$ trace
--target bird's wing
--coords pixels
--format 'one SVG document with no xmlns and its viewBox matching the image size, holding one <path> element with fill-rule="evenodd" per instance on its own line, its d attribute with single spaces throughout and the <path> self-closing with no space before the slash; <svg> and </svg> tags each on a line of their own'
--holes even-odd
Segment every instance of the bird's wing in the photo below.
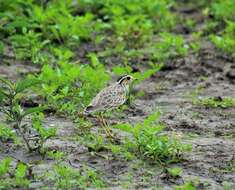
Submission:
<svg viewBox="0 0 235 190">
<path fill-rule="evenodd" d="M 94 108 L 92 109 L 100 109 L 104 108 L 107 103 L 108 102 L 109 102 L 112 97 L 112 93 L 115 87 L 116 86 L 112 85 L 110 86 L 109 86 L 105 88 L 96 95 L 89 105 L 90 106 Z"/>
</svg>

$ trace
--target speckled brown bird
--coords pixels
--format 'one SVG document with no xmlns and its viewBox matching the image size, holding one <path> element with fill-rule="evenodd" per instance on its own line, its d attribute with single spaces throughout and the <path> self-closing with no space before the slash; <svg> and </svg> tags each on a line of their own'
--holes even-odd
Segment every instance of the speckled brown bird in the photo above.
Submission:
<svg viewBox="0 0 235 190">
<path fill-rule="evenodd" d="M 94 113 L 99 113 L 100 115 L 101 121 L 105 129 L 106 133 L 110 136 L 110 132 L 107 128 L 107 124 L 104 120 L 102 116 L 103 112 L 112 110 L 119 107 L 120 106 L 125 103 L 128 97 L 129 86 L 130 84 L 134 79 L 131 75 L 125 75 L 121 77 L 120 77 L 117 82 L 105 88 L 98 93 L 91 102 L 84 110 L 84 114 L 87 115 Z"/>
</svg>

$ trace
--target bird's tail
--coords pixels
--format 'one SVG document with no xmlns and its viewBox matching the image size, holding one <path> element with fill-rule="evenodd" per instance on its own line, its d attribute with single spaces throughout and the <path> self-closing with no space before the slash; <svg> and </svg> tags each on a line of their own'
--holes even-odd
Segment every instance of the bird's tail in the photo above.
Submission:
<svg viewBox="0 0 235 190">
<path fill-rule="evenodd" d="M 85 108 L 83 113 L 85 114 L 83 115 L 87 115 L 91 114 L 92 110 L 93 112 L 93 106 L 89 106 Z"/>
</svg>

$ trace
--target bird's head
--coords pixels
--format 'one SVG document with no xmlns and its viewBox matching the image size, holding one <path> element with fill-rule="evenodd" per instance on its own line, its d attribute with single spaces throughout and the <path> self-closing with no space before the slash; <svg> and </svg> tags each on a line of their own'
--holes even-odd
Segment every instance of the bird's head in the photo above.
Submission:
<svg viewBox="0 0 235 190">
<path fill-rule="evenodd" d="M 121 76 L 117 81 L 117 83 L 125 86 L 129 85 L 135 78 L 130 75 L 123 75 L 125 76 Z"/>
</svg>

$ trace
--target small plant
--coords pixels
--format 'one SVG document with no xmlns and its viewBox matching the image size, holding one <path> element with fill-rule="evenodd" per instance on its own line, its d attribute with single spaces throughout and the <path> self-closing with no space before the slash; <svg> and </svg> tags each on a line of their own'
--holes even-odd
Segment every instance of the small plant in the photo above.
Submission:
<svg viewBox="0 0 235 190">
<path fill-rule="evenodd" d="M 167 168 L 167 170 L 168 174 L 174 178 L 179 177 L 182 173 L 182 168 L 176 167 L 172 168 Z"/>
<path fill-rule="evenodd" d="M 47 155 L 48 157 L 57 161 L 61 161 L 64 157 L 65 156 L 64 152 L 58 151 L 47 151 Z"/>
<path fill-rule="evenodd" d="M 11 36 L 10 39 L 14 49 L 15 54 L 17 59 L 27 60 L 31 60 L 33 63 L 38 64 L 48 63 L 49 62 L 49 58 L 48 54 L 44 51 L 43 50 L 48 43 L 50 43 L 50 41 L 48 40 L 42 40 L 41 38 L 42 34 L 38 33 L 36 33 L 30 29 L 28 32 L 26 28 L 21 29 L 23 30 L 22 34 L 16 34 Z"/>
<path fill-rule="evenodd" d="M 147 79 L 153 75 L 153 74 L 157 72 L 161 69 L 163 65 L 161 64 L 157 65 L 155 65 L 155 67 L 151 69 L 147 69 L 146 71 L 142 72 L 138 72 L 132 73 L 132 68 L 129 66 L 122 67 L 120 66 L 116 66 L 112 68 L 112 70 L 117 76 L 126 75 L 124 74 L 129 74 L 133 76 L 136 80 L 137 82 L 141 82 Z"/>
<path fill-rule="evenodd" d="M 4 124 L 0 124 L 0 141 L 4 142 L 6 141 L 13 140 L 11 141 L 15 142 L 17 141 L 17 137 L 16 134 L 11 128 Z"/>
<path fill-rule="evenodd" d="M 182 156 L 183 152 L 191 150 L 191 146 L 186 144 L 182 144 L 176 137 L 167 135 L 163 133 L 164 126 L 161 124 L 156 122 L 160 115 L 160 112 L 156 112 L 148 117 L 142 123 L 138 123 L 132 127 L 130 124 L 121 124 L 114 126 L 114 127 L 122 130 L 131 134 L 134 139 L 126 138 L 125 141 L 125 146 L 131 151 L 135 151 L 138 156 L 142 157 L 147 158 L 155 163 L 162 164 L 167 164 L 180 161 Z"/>
<path fill-rule="evenodd" d="M 234 14 L 235 6 L 234 1 L 232 0 L 219 0 L 217 1 L 213 3 L 212 2 L 211 9 L 211 13 L 216 17 L 214 18 L 220 21 L 233 20 L 235 17 L 235 12 Z"/>
<path fill-rule="evenodd" d="M 118 47 L 123 46 L 123 49 L 127 48 L 128 49 L 142 47 L 149 41 L 153 31 L 153 24 L 142 16 L 137 15 L 139 16 L 134 16 L 126 18 L 120 17 L 115 18 L 113 21 L 115 35 L 117 36 L 117 41 L 116 43 Z"/>
<path fill-rule="evenodd" d="M 38 138 L 37 147 L 41 153 L 44 152 L 44 146 L 43 146 L 46 141 L 50 138 L 54 137 L 56 134 L 56 128 L 48 128 L 43 127 L 42 122 L 42 121 L 44 117 L 43 113 L 39 112 L 40 113 L 34 113 L 32 119 L 32 128 L 37 132 Z"/>
<path fill-rule="evenodd" d="M 47 181 L 49 178 L 49 182 L 53 183 L 53 187 L 57 189 L 65 189 L 63 190 L 70 189 L 84 189 L 93 187 L 94 188 L 101 188 L 105 186 L 104 182 L 103 182 L 95 171 L 91 169 L 86 167 L 82 167 L 81 169 L 75 169 L 62 163 L 58 164 L 54 164 L 53 170 L 49 171 L 46 175 L 47 177 Z"/>
<path fill-rule="evenodd" d="M 11 160 L 10 158 L 6 158 L 2 160 L 0 164 L 0 189 L 5 189 L 20 188 L 24 188 L 22 189 L 28 188 L 30 182 L 27 178 L 28 167 L 24 164 L 22 163 L 18 163 L 16 167 L 16 168 L 13 169 L 13 172 L 11 168 L 10 169 Z"/>
<path fill-rule="evenodd" d="M 209 97 L 211 98 L 197 99 L 194 103 L 194 104 L 199 105 L 215 108 L 219 108 L 218 107 L 226 109 L 226 108 L 233 107 L 235 106 L 235 99 L 233 98 L 227 97 L 223 98 L 219 97 Z"/>
<path fill-rule="evenodd" d="M 214 34 L 210 35 L 210 38 L 212 42 L 216 45 L 216 47 L 222 50 L 226 53 L 231 54 L 232 57 L 235 57 L 235 52 L 234 54 L 235 48 L 235 39 L 234 41 L 235 33 L 235 22 L 230 21 L 226 21 L 227 25 L 221 36 L 215 35 Z"/>
<path fill-rule="evenodd" d="M 33 127 L 28 124 L 23 123 L 23 119 L 28 116 L 40 112 L 45 109 L 42 107 L 37 107 L 25 109 L 20 105 L 20 99 L 23 95 L 24 97 L 24 92 L 33 86 L 37 85 L 41 82 L 40 81 L 36 79 L 26 79 L 19 81 L 15 84 L 8 80 L 1 78 L 0 79 L 0 80 L 2 84 L 0 90 L 0 109 L 5 115 L 10 122 L 13 129 L 17 130 L 16 131 L 24 141 L 27 148 L 30 151 L 41 148 L 41 146 L 39 146 L 33 147 L 30 143 L 30 142 L 32 138 L 26 134 L 30 134 L 32 129 L 36 129 L 39 134 L 40 138 L 40 145 L 45 142 L 46 139 L 49 138 L 52 133 L 50 131 L 49 135 L 42 128 L 39 124 L 39 120 L 33 119 Z M 39 140 L 35 137 L 35 141 Z M 4 132 L 7 133 L 7 131 Z"/>
<path fill-rule="evenodd" d="M 158 43 L 156 45 L 154 49 L 154 55 L 153 55 L 155 59 L 161 62 L 165 61 L 165 60 L 186 55 L 188 51 L 188 47 L 185 43 L 183 37 L 178 35 L 174 35 L 170 33 L 166 33 L 166 32 L 164 33 L 160 33 L 160 39 Z"/>
<path fill-rule="evenodd" d="M 232 185 L 228 182 L 224 181 L 226 182 L 223 182 L 223 190 L 232 190 Z"/>
<path fill-rule="evenodd" d="M 192 50 L 194 53 L 198 54 L 200 49 L 201 49 L 201 38 L 202 32 L 194 32 L 192 35 L 193 39 L 191 43 L 190 42 L 189 46 Z"/>
<path fill-rule="evenodd" d="M 195 185 L 191 182 L 186 182 L 185 184 L 180 186 L 177 186 L 173 189 L 178 190 L 196 190 L 196 189 Z"/>
<path fill-rule="evenodd" d="M 100 150 L 104 149 L 104 139 L 101 135 L 97 135 L 90 134 L 86 135 L 84 139 L 84 143 L 88 148 L 91 151 L 99 152 Z"/>
</svg>

